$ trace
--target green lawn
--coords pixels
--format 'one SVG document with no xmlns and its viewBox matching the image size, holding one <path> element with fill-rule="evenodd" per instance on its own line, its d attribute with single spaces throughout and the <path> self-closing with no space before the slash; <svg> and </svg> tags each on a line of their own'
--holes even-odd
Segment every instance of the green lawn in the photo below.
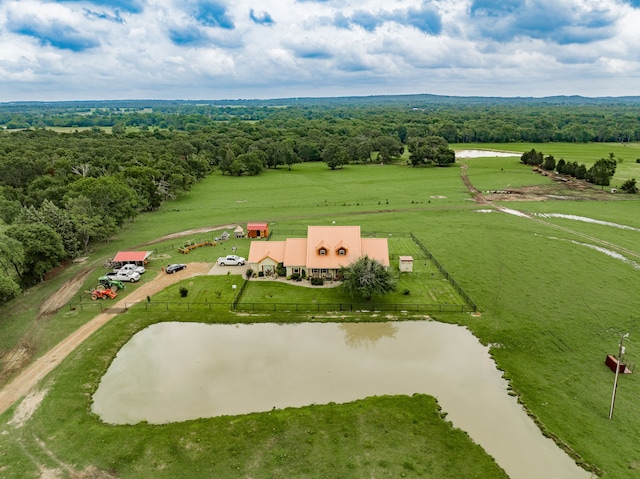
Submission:
<svg viewBox="0 0 640 479">
<path fill-rule="evenodd" d="M 483 343 L 492 345 L 492 354 L 516 394 L 541 427 L 594 469 L 617 479 L 636 478 L 640 469 L 640 383 L 635 374 L 620 377 L 614 419 L 608 419 L 614 374 L 603 364 L 607 354 L 616 353 L 620 334 L 628 332 L 627 361 L 637 363 L 640 357 L 639 298 L 640 196 L 612 195 L 607 201 L 565 200 L 503 203 L 508 208 L 528 214 L 531 218 L 487 210 L 472 202 L 460 178 L 460 167 L 417 169 L 400 165 L 350 166 L 333 172 L 321 164 L 304 164 L 246 179 L 212 175 L 179 200 L 167 204 L 157 213 L 141 215 L 110 243 L 99 246 L 86 264 L 99 266 L 119 249 L 132 249 L 163 235 L 190 228 L 267 221 L 274 231 L 304 231 L 307 225 L 360 224 L 362 231 L 390 235 L 391 254 L 403 254 L 411 246 L 400 233 L 413 232 L 479 306 L 481 315 L 437 314 L 436 319 L 466 325 Z M 131 335 L 152 322 L 170 320 L 218 322 L 292 321 L 290 313 L 237 315 L 224 311 L 164 311 L 140 305 L 108 323 L 42 384 L 50 391 L 33 418 L 21 430 L 2 425 L 0 439 L 0 470 L 6 478 L 38 477 L 36 461 L 54 469 L 60 461 L 81 470 L 92 465 L 121 477 L 355 477 L 378 475 L 417 477 L 504 477 L 487 458 L 439 418 L 433 400 L 422 396 L 367 399 L 346 405 L 318 406 L 237 417 L 199 420 L 164 426 L 106 427 L 88 412 L 90 395 L 118 349 Z M 74 265 L 56 279 L 33 288 L 23 300 L 4 305 L 0 311 L 0 348 L 5 352 L 26 337 L 30 348 L 40 354 L 91 317 L 86 313 L 66 309 L 52 317 L 35 320 L 40 303 L 80 266 Z M 512 159 L 467 159 L 469 179 L 482 189 L 500 189 L 546 181 Z M 587 163 L 613 153 L 625 160 L 617 171 L 636 175 L 635 145 L 481 145 L 485 148 L 525 151 L 534 148 L 557 157 Z M 242 301 L 322 300 L 324 294 L 337 299 L 339 291 L 303 288 L 295 285 L 252 281 Z M 149 274 L 156 274 L 165 262 L 208 261 L 228 252 L 231 243 L 179 255 L 176 240 L 153 246 L 162 257 L 150 262 Z M 230 281 L 243 280 L 238 275 L 193 281 L 185 301 L 231 298 Z M 401 279 L 411 292 L 402 299 L 410 302 L 429 293 L 431 268 L 416 262 L 416 273 Z M 175 287 L 151 298 L 152 304 L 181 298 Z M 248 240 L 234 240 L 241 255 L 248 253 Z M 344 320 L 372 320 L 374 316 L 354 313 Z M 599 220 L 605 224 L 553 215 L 549 213 Z M 4 425 L 11 417 L 11 410 L 0 417 Z"/>
</svg>

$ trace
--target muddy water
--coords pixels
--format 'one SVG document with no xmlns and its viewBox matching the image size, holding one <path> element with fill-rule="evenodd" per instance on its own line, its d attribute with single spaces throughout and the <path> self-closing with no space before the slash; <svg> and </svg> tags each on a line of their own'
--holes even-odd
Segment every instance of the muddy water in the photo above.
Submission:
<svg viewBox="0 0 640 479">
<path fill-rule="evenodd" d="M 346 402 L 371 396 L 423 393 L 435 396 L 453 424 L 466 432 L 491 455 L 513 479 L 531 479 L 543 477 L 586 479 L 590 477 L 550 440 L 544 437 L 514 398 L 507 394 L 506 385 L 485 347 L 465 328 L 434 322 L 406 322 L 354 324 L 304 324 L 208 325 L 189 323 L 163 323 L 154 325 L 135 335 L 121 350 L 103 378 L 94 396 L 93 410 L 106 422 L 114 424 L 132 424 L 143 420 L 156 424 L 223 415 L 232 415 L 331 402 Z"/>
<path fill-rule="evenodd" d="M 521 153 L 499 151 L 481 150 L 472 150 L 459 150 L 455 151 L 456 158 L 473 158 L 496 157 L 520 157 Z"/>
</svg>

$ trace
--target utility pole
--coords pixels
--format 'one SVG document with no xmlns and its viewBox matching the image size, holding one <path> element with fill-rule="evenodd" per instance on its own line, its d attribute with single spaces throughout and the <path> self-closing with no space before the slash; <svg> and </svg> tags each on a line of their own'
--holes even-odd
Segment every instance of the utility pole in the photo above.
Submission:
<svg viewBox="0 0 640 479">
<path fill-rule="evenodd" d="M 630 335 L 627 333 L 623 335 L 620 338 L 615 375 L 612 397 L 609 415 L 609 419 L 611 419 L 613 415 L 617 386 L 621 361 L 621 357 L 624 355 L 625 349 L 623 345 L 624 338 L 626 338 Z"/>
</svg>

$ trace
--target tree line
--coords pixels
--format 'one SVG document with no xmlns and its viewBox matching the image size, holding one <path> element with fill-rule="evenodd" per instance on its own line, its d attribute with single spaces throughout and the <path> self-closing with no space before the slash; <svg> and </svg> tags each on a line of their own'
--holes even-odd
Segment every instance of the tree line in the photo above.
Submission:
<svg viewBox="0 0 640 479">
<path fill-rule="evenodd" d="M 614 154 L 609 152 L 609 158 L 601 158 L 595 161 L 593 165 L 588 169 L 585 164 L 579 164 L 576 162 L 567 162 L 563 159 L 556 161 L 552 155 L 545 156 L 542 152 L 533 149 L 521 155 L 521 163 L 528 165 L 536 166 L 548 171 L 554 171 L 561 175 L 566 175 L 579 180 L 584 180 L 599 186 L 609 186 L 611 178 L 614 176 L 617 165 L 617 161 Z M 626 181 L 620 188 L 624 192 L 634 194 L 638 192 L 635 177 Z"/>
<path fill-rule="evenodd" d="M 311 120 L 317 123 L 340 123 L 344 119 L 375 129 L 384 124 L 396 132 L 401 128 L 422 130 L 422 136 L 439 136 L 451 143 L 482 142 L 621 142 L 640 141 L 640 98 L 618 99 L 598 99 L 561 97 L 546 99 L 510 99 L 437 97 L 426 95 L 342 98 L 338 99 L 305 99 L 201 102 L 169 101 L 23 103 L 0 104 L 0 126 L 10 129 L 60 127 L 73 128 L 106 127 L 195 131 L 207 126 L 214 127 L 221 122 L 242 121 L 262 121 L 281 122 Z"/>
</svg>

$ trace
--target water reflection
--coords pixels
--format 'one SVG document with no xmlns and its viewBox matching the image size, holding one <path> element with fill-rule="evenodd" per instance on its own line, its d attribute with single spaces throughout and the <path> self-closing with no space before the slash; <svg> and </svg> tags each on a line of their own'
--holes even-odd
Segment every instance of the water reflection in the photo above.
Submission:
<svg viewBox="0 0 640 479">
<path fill-rule="evenodd" d="M 435 396 L 453 424 L 464 430 L 493 457 L 513 479 L 552 477 L 583 479 L 590 477 L 549 439 L 544 437 L 516 400 L 507 394 L 507 385 L 484 346 L 465 328 L 436 322 L 409 321 L 393 323 L 323 324 L 310 323 L 291 325 L 262 324 L 246 325 L 209 325 L 189 323 L 162 323 L 154 325 L 135 335 L 120 351 L 105 375 L 94 397 L 93 409 L 106 423 L 133 424 L 144 420 L 156 424 L 223 415 L 233 415 L 306 405 L 347 402 L 371 396 L 423 393 Z"/>
<path fill-rule="evenodd" d="M 388 322 L 384 323 L 371 323 L 368 327 L 364 328 L 360 323 L 343 323 L 338 326 L 345 334 L 345 343 L 349 346 L 353 348 L 363 347 L 368 348 L 374 346 L 376 342 L 385 337 L 393 338 L 398 329 L 393 323 Z"/>
</svg>

